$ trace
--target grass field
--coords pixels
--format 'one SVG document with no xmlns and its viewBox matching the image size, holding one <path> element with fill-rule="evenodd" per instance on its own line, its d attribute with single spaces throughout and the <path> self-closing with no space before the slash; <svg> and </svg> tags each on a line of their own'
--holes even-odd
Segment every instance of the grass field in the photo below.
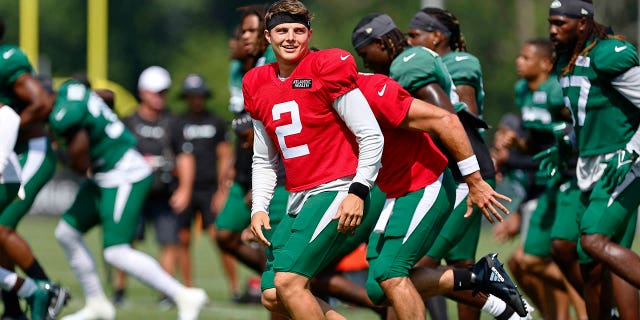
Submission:
<svg viewBox="0 0 640 320">
<path fill-rule="evenodd" d="M 205 289 L 211 300 L 201 314 L 200 319 L 218 319 L 222 320 L 243 319 L 268 319 L 268 313 L 259 305 L 236 304 L 231 301 L 225 278 L 221 269 L 218 251 L 204 235 L 194 237 L 193 247 L 194 267 L 194 281 L 196 285 Z M 39 216 L 29 216 L 24 219 L 19 227 L 19 231 L 29 241 L 39 260 L 51 278 L 70 288 L 73 298 L 63 311 L 63 315 L 74 312 L 85 305 L 81 290 L 65 259 L 62 251 L 52 233 L 59 218 Z M 130 277 L 127 293 L 127 303 L 118 309 L 117 319 L 131 320 L 152 319 L 156 320 L 175 319 L 177 314 L 175 308 L 168 310 L 161 309 L 156 302 L 158 298 L 158 293 Z M 489 227 L 482 230 L 478 252 L 478 256 L 491 252 L 499 252 L 501 261 L 505 262 L 516 247 L 519 240 L 497 245 L 491 238 Z M 106 281 L 105 265 L 100 254 L 101 232 L 99 228 L 87 234 L 86 240 L 98 262 L 99 270 L 107 294 L 111 295 L 111 287 Z M 349 319 L 375 319 L 376 315 L 368 310 L 350 307 L 341 307 L 337 309 Z M 156 257 L 159 249 L 153 240 L 153 233 L 148 233 L 146 242 L 139 245 L 139 249 Z M 448 302 L 449 315 L 452 320 L 457 318 L 454 303 Z M 242 282 L 252 274 L 247 268 L 240 268 Z M 486 314 L 482 319 L 491 319 Z"/>
</svg>

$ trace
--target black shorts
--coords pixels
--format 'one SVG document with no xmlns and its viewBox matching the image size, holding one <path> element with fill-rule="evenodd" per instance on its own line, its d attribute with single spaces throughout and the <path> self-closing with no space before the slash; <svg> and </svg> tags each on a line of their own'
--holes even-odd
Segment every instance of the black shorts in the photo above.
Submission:
<svg viewBox="0 0 640 320">
<path fill-rule="evenodd" d="M 215 190 L 193 190 L 191 202 L 189 206 L 182 214 L 178 215 L 178 229 L 191 229 L 191 224 L 199 211 L 202 219 L 202 228 L 205 229 L 212 225 L 215 220 L 216 213 L 211 211 L 211 203 Z"/>
<path fill-rule="evenodd" d="M 173 245 L 178 244 L 178 231 L 177 216 L 169 204 L 167 199 L 153 198 L 149 198 L 145 203 L 142 210 L 141 218 L 135 238 L 137 240 L 144 240 L 145 236 L 146 223 L 150 222 L 154 224 L 157 242 L 161 245 Z"/>
</svg>

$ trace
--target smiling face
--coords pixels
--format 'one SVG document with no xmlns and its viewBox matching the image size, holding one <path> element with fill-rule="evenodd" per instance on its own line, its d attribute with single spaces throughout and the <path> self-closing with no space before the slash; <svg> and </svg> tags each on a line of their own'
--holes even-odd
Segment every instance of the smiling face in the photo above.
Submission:
<svg viewBox="0 0 640 320">
<path fill-rule="evenodd" d="M 279 64 L 293 66 L 297 65 L 299 62 L 309 51 L 308 46 L 312 34 L 312 30 L 307 29 L 302 23 L 282 23 L 265 32 L 266 40 L 271 44 Z"/>
</svg>

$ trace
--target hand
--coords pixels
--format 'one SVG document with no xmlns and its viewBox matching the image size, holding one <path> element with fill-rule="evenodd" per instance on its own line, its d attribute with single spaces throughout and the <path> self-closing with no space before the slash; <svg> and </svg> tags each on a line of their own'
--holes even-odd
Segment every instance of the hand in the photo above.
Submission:
<svg viewBox="0 0 640 320">
<path fill-rule="evenodd" d="M 266 238 L 263 233 L 262 228 L 267 230 L 271 230 L 270 224 L 270 219 L 267 213 L 263 211 L 259 211 L 254 214 L 251 219 L 251 224 L 250 229 L 257 241 L 266 246 L 270 246 L 271 244 Z"/>
<path fill-rule="evenodd" d="M 216 213 L 220 213 L 224 207 L 225 204 L 228 197 L 228 192 L 223 191 L 221 190 L 217 190 L 213 195 L 212 200 L 211 198 L 210 208 L 212 212 Z"/>
<path fill-rule="evenodd" d="M 509 214 L 508 209 L 501 204 L 498 199 L 511 202 L 510 198 L 501 194 L 496 192 L 491 186 L 482 179 L 479 172 L 476 172 L 465 177 L 465 179 L 469 188 L 469 193 L 467 199 L 467 210 L 465 214 L 465 219 L 471 216 L 474 206 L 479 207 L 487 220 L 492 224 L 495 222 L 493 218 L 494 217 L 501 222 L 503 221 L 502 215 L 496 210 L 496 207 L 505 214 Z"/>
<path fill-rule="evenodd" d="M 169 200 L 169 204 L 176 213 L 181 214 L 188 206 L 191 200 L 191 191 L 184 188 L 178 188 L 171 196 Z"/>
<path fill-rule="evenodd" d="M 541 175 L 547 177 L 553 177 L 560 172 L 561 168 L 567 165 L 562 160 L 557 146 L 553 146 L 540 152 L 533 156 L 533 161 L 540 161 L 539 166 L 539 171 L 542 171 Z"/>
<path fill-rule="evenodd" d="M 606 191 L 611 192 L 619 185 L 623 182 L 625 177 L 631 169 L 638 158 L 638 154 L 634 152 L 622 149 L 615 152 L 609 160 L 604 161 L 607 165 L 602 175 L 603 187 Z"/>
<path fill-rule="evenodd" d="M 339 219 L 338 226 L 337 228 L 338 232 L 346 232 L 354 230 L 361 223 L 363 216 L 364 204 L 364 200 L 353 194 L 348 194 L 345 198 L 340 205 L 336 214 L 332 219 L 334 220 Z"/>
<path fill-rule="evenodd" d="M 518 213 L 511 215 L 507 218 L 501 223 L 494 226 L 492 232 L 493 237 L 497 242 L 501 243 L 511 239 L 517 235 L 520 231 L 521 215 Z"/>
<path fill-rule="evenodd" d="M 249 244 L 253 243 L 257 243 L 258 241 L 256 237 L 253 232 L 252 232 L 250 227 L 244 229 L 241 234 L 241 240 L 245 243 Z"/>
</svg>

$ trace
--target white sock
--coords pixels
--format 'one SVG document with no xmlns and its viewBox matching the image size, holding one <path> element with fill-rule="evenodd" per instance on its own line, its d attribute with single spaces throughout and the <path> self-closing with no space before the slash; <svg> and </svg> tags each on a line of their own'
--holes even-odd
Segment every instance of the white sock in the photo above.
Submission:
<svg viewBox="0 0 640 320">
<path fill-rule="evenodd" d="M 0 267 L 0 288 L 6 291 L 11 291 L 14 287 L 17 281 L 18 277 L 16 273 Z"/>
<path fill-rule="evenodd" d="M 487 300 L 483 306 L 481 311 L 484 311 L 488 313 L 494 317 L 496 317 L 502 314 L 506 308 L 506 303 L 500 299 L 492 295 L 489 295 Z"/>
<path fill-rule="evenodd" d="M 106 261 L 113 266 L 126 272 L 146 284 L 172 298 L 176 296 L 179 291 L 185 288 L 181 283 L 163 270 L 157 261 L 148 255 L 132 248 L 126 244 L 122 244 L 109 247 L 104 250 L 104 256 Z"/>
<path fill-rule="evenodd" d="M 34 280 L 30 278 L 26 278 L 22 285 L 18 290 L 16 294 L 20 297 L 26 298 L 27 297 L 31 296 L 37 289 L 37 285 Z"/>
<path fill-rule="evenodd" d="M 81 233 L 63 220 L 58 223 L 55 232 L 55 236 L 65 253 L 68 262 L 80 284 L 86 297 L 99 296 L 104 296 L 104 292 L 96 270 L 95 262 L 91 253 L 84 241 Z"/>
</svg>

